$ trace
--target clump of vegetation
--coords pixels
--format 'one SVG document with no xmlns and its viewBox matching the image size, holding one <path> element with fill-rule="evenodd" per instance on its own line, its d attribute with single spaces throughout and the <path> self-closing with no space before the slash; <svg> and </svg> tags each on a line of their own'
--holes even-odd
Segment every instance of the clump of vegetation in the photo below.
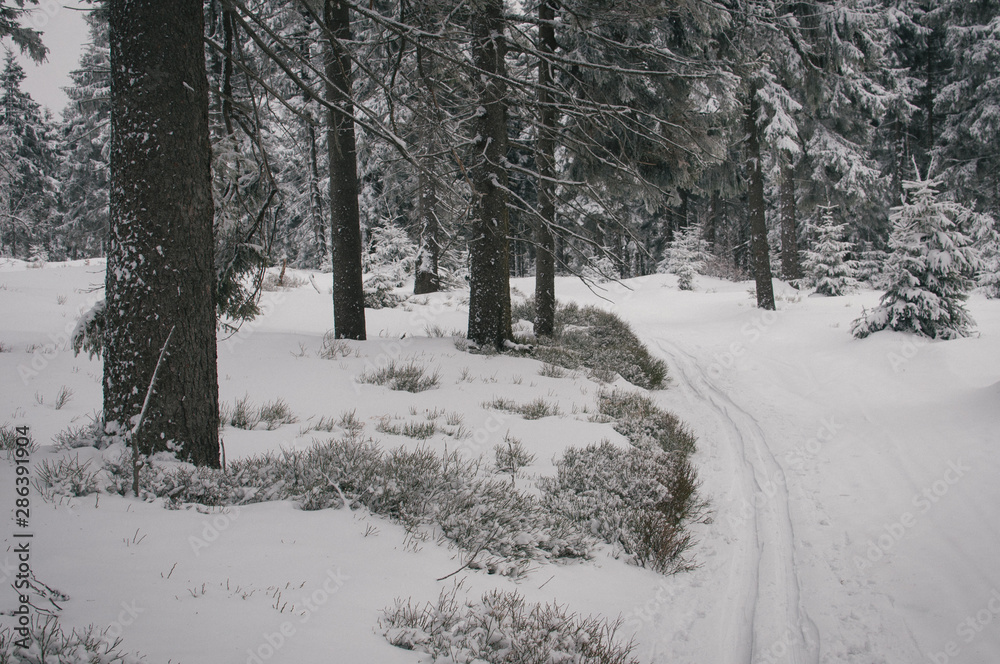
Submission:
<svg viewBox="0 0 1000 664">
<path fill-rule="evenodd" d="M 386 386 L 393 390 L 406 391 L 414 393 L 423 391 L 439 386 L 439 374 L 437 370 L 431 373 L 414 361 L 404 363 L 393 360 L 383 367 L 364 372 L 357 378 L 359 382 Z"/>
<path fill-rule="evenodd" d="M 0 663 L 42 664 L 63 662 L 77 664 L 143 664 L 144 658 L 123 653 L 121 649 L 121 638 L 109 636 L 109 630 L 101 631 L 92 626 L 85 630 L 74 630 L 68 634 L 63 631 L 56 616 L 43 614 L 34 614 L 30 621 L 28 637 L 23 637 L 7 626 L 0 628 Z M 15 644 L 28 638 L 29 648 L 24 650 Z"/>
<path fill-rule="evenodd" d="M 513 478 L 518 471 L 534 462 L 536 457 L 525 449 L 521 441 L 506 434 L 503 442 L 494 446 L 495 464 L 498 472 L 509 474 Z"/>
<path fill-rule="evenodd" d="M 393 422 L 389 417 L 383 417 L 376 425 L 376 430 L 382 433 L 393 435 L 399 435 L 421 440 L 425 440 L 435 435 L 438 431 L 437 425 L 433 421 L 419 422 L 407 422 L 401 425 Z"/>
<path fill-rule="evenodd" d="M 580 307 L 574 303 L 557 306 L 553 337 L 538 337 L 533 348 L 533 356 L 545 363 L 573 370 L 584 368 L 590 369 L 596 379 L 605 379 L 616 374 L 635 385 L 648 389 L 660 389 L 666 382 L 667 368 L 664 362 L 652 356 L 628 325 L 616 315 L 592 306 Z M 512 307 L 512 318 L 534 319 L 534 301 L 529 299 Z"/>
<path fill-rule="evenodd" d="M 634 446 L 623 449 L 607 441 L 582 448 L 570 448 L 556 463 L 556 477 L 542 478 L 539 483 L 547 507 L 579 523 L 587 525 L 594 534 L 608 542 L 619 546 L 638 564 L 667 575 L 690 567 L 682 556 L 692 541 L 684 529 L 684 522 L 696 514 L 699 507 L 695 497 L 696 483 L 694 473 L 685 456 L 668 454 L 655 448 Z"/>
<path fill-rule="evenodd" d="M 12 459 L 14 453 L 17 448 L 17 440 L 19 436 L 15 427 L 8 424 L 0 425 L 0 450 L 4 451 L 8 459 Z M 25 448 L 28 454 L 34 453 L 38 448 L 37 442 L 29 436 L 29 441 Z"/>
<path fill-rule="evenodd" d="M 522 574 L 532 559 L 587 557 L 594 540 L 564 516 L 545 508 L 536 497 L 512 490 L 509 484 L 482 473 L 478 462 L 466 460 L 455 453 L 439 454 L 427 449 L 409 450 L 402 447 L 385 453 L 372 441 L 349 435 L 317 444 L 307 450 L 288 450 L 232 462 L 226 470 L 204 468 L 156 457 L 145 459 L 140 474 L 141 498 L 148 500 L 164 498 L 169 506 L 191 503 L 219 506 L 289 499 L 296 500 L 304 511 L 339 507 L 366 508 L 371 512 L 399 522 L 412 532 L 439 536 L 472 553 L 467 567 L 516 576 Z M 111 481 L 108 490 L 124 495 L 132 488 L 131 453 L 123 450 L 119 459 L 105 462 Z"/>
<path fill-rule="evenodd" d="M 319 357 L 323 359 L 330 360 L 349 356 L 350 355 L 356 353 L 356 350 L 348 340 L 337 338 L 333 329 L 325 333 L 319 353 Z"/>
<path fill-rule="evenodd" d="M 220 408 L 220 425 L 228 425 L 238 429 L 251 430 L 263 422 L 267 430 L 273 430 L 284 424 L 296 423 L 298 419 L 292 412 L 287 402 L 280 398 L 263 404 L 258 407 L 250 400 L 249 395 L 245 395 L 240 399 L 234 402 L 232 406 L 223 403 Z"/>
<path fill-rule="evenodd" d="M 98 471 L 89 469 L 90 461 L 81 463 L 78 456 L 73 458 L 65 457 L 53 462 L 47 459 L 43 460 L 36 470 L 33 484 L 40 495 L 49 499 L 55 496 L 64 496 L 81 497 L 98 491 Z"/>
<path fill-rule="evenodd" d="M 547 402 L 544 398 L 538 398 L 530 402 L 519 404 L 509 399 L 501 397 L 495 397 L 490 401 L 484 402 L 482 407 L 516 413 L 522 415 L 525 419 L 533 420 L 551 416 L 558 416 L 560 412 L 557 404 Z"/>
<path fill-rule="evenodd" d="M 539 664 L 543 662 L 572 662 L 582 664 L 637 664 L 638 660 L 630 655 L 635 645 L 619 643 L 615 635 L 620 624 L 593 617 L 582 617 L 554 604 L 528 604 L 518 593 L 495 590 L 485 593 L 481 602 L 473 604 L 457 601 L 457 588 L 443 592 L 436 603 L 427 603 L 422 606 L 398 601 L 394 608 L 385 610 L 380 622 L 387 640 L 396 647 L 427 653 L 436 661 L 440 658 L 460 664 L 485 662 L 491 664 Z"/>
<path fill-rule="evenodd" d="M 103 440 L 103 416 L 99 413 L 92 415 L 90 423 L 68 427 L 64 430 L 59 432 L 52 438 L 57 449 L 74 449 L 84 447 L 101 447 Z"/>
<path fill-rule="evenodd" d="M 666 452 L 677 452 L 687 456 L 695 450 L 696 438 L 675 415 L 656 406 L 651 397 L 639 391 L 617 390 L 603 391 L 598 396 L 599 415 L 596 419 L 612 420 L 615 430 L 640 447 L 657 447 Z"/>
</svg>

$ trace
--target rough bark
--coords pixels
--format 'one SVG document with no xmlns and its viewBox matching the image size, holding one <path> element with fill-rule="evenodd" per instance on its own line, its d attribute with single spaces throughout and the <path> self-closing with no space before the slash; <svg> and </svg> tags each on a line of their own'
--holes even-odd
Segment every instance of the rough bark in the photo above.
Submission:
<svg viewBox="0 0 1000 664">
<path fill-rule="evenodd" d="M 536 149 L 536 161 L 538 172 L 537 195 L 540 219 L 536 221 L 535 240 L 536 249 L 535 278 L 535 313 L 534 330 L 537 335 L 551 336 L 554 330 L 555 308 L 555 269 L 553 228 L 556 221 L 554 186 L 555 169 L 554 163 L 556 116 L 550 89 L 553 80 L 551 63 L 546 56 L 554 52 L 556 45 L 554 24 L 555 12 L 555 0 L 542 0 L 539 4 L 539 32 L 538 36 L 539 50 L 542 54 L 539 63 L 538 79 L 539 133 Z"/>
<path fill-rule="evenodd" d="M 320 187 L 319 159 L 318 155 L 317 138 L 315 128 L 311 122 L 306 123 L 307 138 L 309 142 L 310 156 L 309 167 L 310 165 L 309 182 L 311 215 L 313 220 L 314 237 L 321 261 L 328 257 L 328 253 L 326 226 L 323 214 Z"/>
<path fill-rule="evenodd" d="M 757 304 L 759 308 L 771 310 L 775 308 L 765 212 L 765 204 L 759 129 L 757 122 L 760 109 L 756 86 L 751 86 L 746 119 L 749 182 L 748 202 L 749 206 L 751 267 L 756 284 Z"/>
<path fill-rule="evenodd" d="M 329 158 L 333 277 L 334 330 L 336 338 L 364 340 L 366 336 L 362 266 L 362 242 L 358 194 L 357 160 L 352 98 L 353 77 L 350 58 L 346 48 L 351 39 L 350 13 L 347 3 L 340 0 L 325 0 L 324 9 L 326 59 L 325 66 L 327 80 L 326 99 L 337 108 L 328 111 L 328 146 Z"/>
<path fill-rule="evenodd" d="M 505 161 L 507 149 L 507 90 L 503 78 L 505 74 L 505 22 L 503 14 L 503 0 L 480 0 L 472 4 L 473 60 L 477 71 L 472 80 L 482 110 L 476 121 L 476 159 L 472 171 L 474 205 L 470 243 L 470 301 L 468 338 L 476 343 L 501 348 L 512 337 L 509 279 L 508 236 L 508 174 Z"/>
<path fill-rule="evenodd" d="M 780 189 L 781 251 L 782 275 L 786 280 L 793 280 L 800 279 L 802 275 L 797 239 L 796 202 L 794 175 L 794 170 L 787 157 L 782 158 Z"/>
<path fill-rule="evenodd" d="M 424 168 L 418 175 L 418 211 L 420 227 L 420 236 L 419 251 L 415 267 L 415 280 L 414 293 L 419 295 L 440 291 L 439 263 L 440 252 L 437 192 L 432 170 L 429 174 L 428 170 L 433 169 L 433 163 L 425 158 Z"/>
<path fill-rule="evenodd" d="M 104 413 L 108 435 L 122 434 L 132 428 L 141 410 L 160 353 L 172 328 L 173 332 L 143 423 L 135 438 L 143 454 L 173 448 L 180 457 L 205 466 L 219 466 L 217 359 L 211 153 L 208 118 L 209 98 L 203 42 L 204 18 L 201 0 L 110 0 L 111 88 L 110 233 L 106 282 L 106 336 L 104 344 Z"/>
</svg>

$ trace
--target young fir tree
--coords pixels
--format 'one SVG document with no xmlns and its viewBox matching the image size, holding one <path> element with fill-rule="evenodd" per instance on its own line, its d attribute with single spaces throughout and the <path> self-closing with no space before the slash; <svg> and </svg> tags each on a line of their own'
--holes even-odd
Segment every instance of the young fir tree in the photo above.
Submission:
<svg viewBox="0 0 1000 664">
<path fill-rule="evenodd" d="M 822 209 L 822 215 L 816 230 L 816 238 L 813 249 L 806 252 L 804 267 L 807 275 L 817 294 L 837 296 L 847 293 L 856 286 L 853 266 L 845 259 L 852 247 L 851 243 L 842 240 L 846 224 L 836 222 L 833 216 L 833 208 L 827 207 Z"/>
<path fill-rule="evenodd" d="M 973 232 L 981 258 L 981 266 L 978 278 L 978 284 L 988 298 L 995 299 L 1000 298 L 1000 227 L 995 219 L 987 215 L 977 215 Z"/>
<path fill-rule="evenodd" d="M 912 332 L 935 339 L 950 339 L 967 335 L 973 323 L 964 306 L 980 262 L 970 240 L 961 230 L 961 226 L 970 213 L 968 209 L 954 202 L 940 200 L 933 181 L 925 180 L 903 182 L 909 200 L 892 210 L 893 231 L 890 240 L 891 256 L 888 268 L 889 286 L 878 307 L 865 313 L 852 324 L 852 334 L 859 339 L 884 329 Z"/>
<path fill-rule="evenodd" d="M 663 265 L 666 271 L 678 276 L 678 289 L 683 290 L 693 290 L 695 275 L 704 268 L 706 255 L 702 238 L 703 228 L 701 224 L 692 224 L 678 234 L 668 250 L 668 255 Z"/>
</svg>

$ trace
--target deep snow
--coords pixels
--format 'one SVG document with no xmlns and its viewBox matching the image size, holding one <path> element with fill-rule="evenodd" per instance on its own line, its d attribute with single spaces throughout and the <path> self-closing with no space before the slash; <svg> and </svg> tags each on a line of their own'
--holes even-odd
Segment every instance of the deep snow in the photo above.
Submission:
<svg viewBox="0 0 1000 664">
<path fill-rule="evenodd" d="M 888 331 L 859 342 L 850 337 L 850 322 L 879 299 L 873 291 L 833 298 L 805 296 L 778 282 L 779 311 L 756 310 L 747 286 L 698 276 L 694 293 L 677 291 L 675 277 L 659 275 L 589 289 L 574 279 L 559 279 L 558 297 L 608 307 L 619 313 L 670 367 L 672 384 L 655 398 L 689 424 L 700 440 L 695 462 L 712 519 L 694 526 L 696 570 L 667 578 L 626 564 L 605 547 L 588 563 L 538 565 L 520 582 L 468 570 L 439 583 L 464 562 L 459 551 L 407 538 L 403 528 L 357 510 L 303 512 L 286 502 L 248 506 L 225 514 L 178 510 L 105 494 L 51 505 L 32 495 L 33 567 L 39 579 L 70 596 L 61 613 L 64 625 L 108 627 L 150 662 L 415 662 L 421 656 L 389 646 L 377 625 L 380 612 L 400 597 L 429 602 L 460 579 L 471 600 L 493 587 L 518 590 L 530 601 L 557 601 L 575 612 L 622 618 L 621 634 L 636 641 L 635 655 L 645 662 L 752 662 L 991 663 L 1000 661 L 1000 466 L 1000 303 L 974 295 L 969 304 L 978 336 L 935 343 Z M 370 342 L 351 343 L 348 355 L 325 361 L 315 355 L 333 321 L 327 275 L 315 275 L 322 294 L 310 285 L 264 295 L 266 315 L 219 344 L 221 401 L 286 399 L 301 421 L 270 431 L 223 431 L 229 459 L 285 447 L 304 447 L 328 434 L 306 430 L 315 420 L 353 410 L 385 447 L 422 443 L 374 431 L 381 415 L 419 422 L 435 410 L 464 414 L 465 440 L 438 434 L 424 445 L 488 456 L 508 431 L 537 456 L 527 473 L 547 475 L 562 448 L 607 439 L 626 444 L 608 425 L 588 422 L 600 386 L 580 374 L 561 379 L 539 376 L 539 361 L 467 354 L 450 338 L 427 338 L 428 327 L 463 331 L 468 310 L 462 292 L 412 299 L 402 309 L 367 311 Z M 51 437 L 71 424 L 83 424 L 100 406 L 100 363 L 64 350 L 65 336 L 103 281 L 103 262 L 51 264 L 37 270 L 9 260 L 0 267 L 1 344 L 0 423 L 27 424 L 43 447 L 32 458 L 36 465 L 52 455 Z M 390 358 L 413 359 L 440 371 L 441 387 L 415 395 L 355 382 L 357 374 Z M 563 415 L 531 421 L 482 407 L 493 396 L 557 401 Z M 0 571 L 9 585 L 13 537 L 13 469 L 4 461 L 0 466 L 0 501 L 9 506 Z M 52 407 L 62 385 L 74 392 L 63 409 Z M 13 607 L 13 591 L 4 592 L 0 608 Z M 513 286 L 530 293 L 530 280 L 516 280 Z M 81 460 L 101 454 L 81 449 Z"/>
</svg>

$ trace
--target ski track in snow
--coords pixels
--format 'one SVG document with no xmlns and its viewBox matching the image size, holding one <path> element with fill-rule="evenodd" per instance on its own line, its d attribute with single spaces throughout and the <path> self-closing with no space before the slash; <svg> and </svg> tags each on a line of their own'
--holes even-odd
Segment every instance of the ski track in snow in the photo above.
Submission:
<svg viewBox="0 0 1000 664">
<path fill-rule="evenodd" d="M 725 619 L 726 636 L 717 640 L 718 652 L 709 661 L 739 664 L 782 662 L 797 664 L 819 664 L 819 630 L 802 605 L 794 548 L 794 527 L 790 516 L 788 492 L 783 470 L 770 450 L 764 433 L 757 421 L 714 384 L 694 357 L 663 338 L 651 336 L 652 341 L 674 367 L 678 386 L 709 406 L 728 433 L 728 438 L 740 472 L 733 480 L 733 490 L 744 509 L 744 522 L 738 523 L 740 550 L 733 553 L 727 586 L 735 591 L 730 597 Z"/>
</svg>

